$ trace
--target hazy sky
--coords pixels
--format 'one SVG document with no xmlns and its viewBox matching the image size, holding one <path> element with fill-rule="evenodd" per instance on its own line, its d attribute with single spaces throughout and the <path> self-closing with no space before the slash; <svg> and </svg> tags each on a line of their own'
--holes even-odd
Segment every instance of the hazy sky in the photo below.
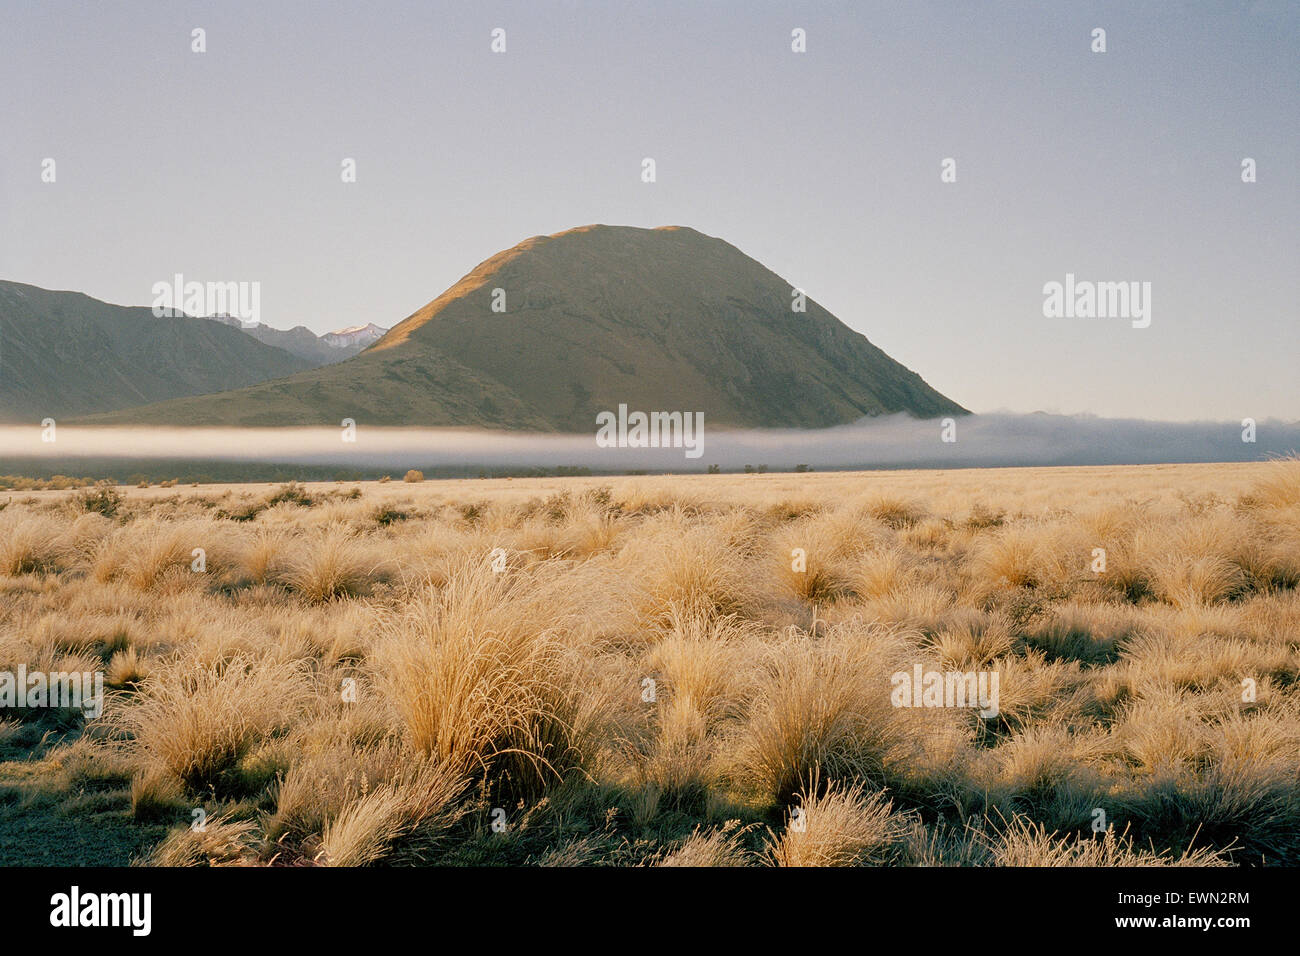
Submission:
<svg viewBox="0 0 1300 956">
<path fill-rule="evenodd" d="M 131 304 L 149 304 L 151 284 L 182 272 L 188 279 L 260 281 L 263 321 L 323 331 L 370 320 L 391 327 L 488 256 L 529 236 L 593 222 L 648 226 L 683 224 L 726 239 L 792 282 L 950 397 L 975 410 L 1053 411 L 1157 419 L 1300 418 L 1300 188 L 1300 3 L 1213 3 L 602 3 L 38 2 L 4 2 L 0 26 L 0 277 Z M 1042 286 L 1070 272 L 1082 279 L 1152 283 L 1151 327 L 1135 330 L 1127 319 L 1044 319 Z M 957 159 L 957 183 L 939 182 L 944 157 Z M 657 183 L 641 183 L 641 158 L 656 159 Z M 1107 53 L 1090 52 L 1092 28 L 1107 30 Z M 506 29 L 507 53 L 490 52 L 492 28 Z M 358 182 L 340 182 L 343 158 L 356 158 Z M 1242 158 L 1257 160 L 1258 182 L 1241 182 Z M 191 53 L 192 28 L 206 29 L 207 53 Z M 792 28 L 807 30 L 807 53 L 791 52 Z M 43 158 L 57 160 L 57 182 L 41 183 Z"/>
</svg>

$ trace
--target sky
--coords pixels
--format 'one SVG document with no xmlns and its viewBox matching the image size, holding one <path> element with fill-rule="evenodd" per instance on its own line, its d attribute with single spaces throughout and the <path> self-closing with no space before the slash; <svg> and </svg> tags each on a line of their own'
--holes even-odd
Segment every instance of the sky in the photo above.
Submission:
<svg viewBox="0 0 1300 956">
<path fill-rule="evenodd" d="M 260 282 L 262 321 L 322 332 L 369 321 L 392 327 L 491 255 L 528 237 L 595 222 L 635 226 L 687 225 L 727 240 L 789 281 L 948 396 L 976 412 L 1047 412 L 1177 421 L 1300 418 L 1300 109 L 1300 3 L 574 2 L 481 3 L 5 2 L 0 19 L 0 278 L 77 291 L 118 304 L 149 305 L 152 286 L 179 273 L 192 280 Z M 1136 329 L 1127 318 L 1045 318 L 1044 284 L 1078 280 L 1150 282 L 1151 325 Z M 806 53 L 791 51 L 792 29 L 806 30 Z M 1243 158 L 1255 159 L 1257 182 L 1242 183 Z M 956 182 L 941 182 L 941 162 L 956 159 Z M 1106 53 L 1092 53 L 1093 29 L 1106 30 Z M 356 183 L 341 181 L 343 159 L 356 160 Z M 192 52 L 192 29 L 206 31 L 206 53 Z M 656 182 L 642 182 L 643 158 L 655 159 Z M 44 159 L 56 160 L 56 182 L 42 182 Z M 505 53 L 490 49 L 496 27 L 505 29 Z"/>
</svg>

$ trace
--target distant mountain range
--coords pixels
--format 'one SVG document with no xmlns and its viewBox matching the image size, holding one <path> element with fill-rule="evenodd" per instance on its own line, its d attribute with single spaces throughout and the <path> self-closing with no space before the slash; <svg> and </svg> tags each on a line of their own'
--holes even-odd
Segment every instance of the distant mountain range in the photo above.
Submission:
<svg viewBox="0 0 1300 956">
<path fill-rule="evenodd" d="M 0 394 L 5 416 L 15 395 L 21 394 L 23 417 L 45 414 L 59 387 L 27 394 L 38 383 L 86 373 L 95 383 L 76 404 L 85 423 L 196 425 L 336 425 L 345 417 L 369 425 L 471 426 L 556 432 L 594 432 L 598 412 L 617 410 L 703 412 L 707 426 L 814 428 L 900 411 L 922 418 L 966 412 L 784 280 L 725 241 L 682 227 L 651 229 L 594 225 L 527 240 L 494 256 L 389 331 L 371 322 L 318 337 L 303 327 L 283 331 L 258 326 L 216 335 L 232 320 L 154 319 L 148 309 L 121 309 L 68 293 L 52 293 L 10 283 L 0 289 L 0 320 L 11 326 L 50 325 L 80 362 L 65 368 L 40 346 L 22 352 L 27 384 Z M 79 309 L 96 315 L 105 326 L 111 309 L 121 335 L 155 364 L 148 371 L 134 364 L 99 373 L 92 344 L 76 334 Z M 171 365 L 188 370 L 188 376 L 150 387 L 126 386 L 132 374 L 164 376 Z M 32 294 L 41 293 L 42 309 L 30 309 Z"/>
<path fill-rule="evenodd" d="M 21 422 L 88 415 L 258 383 L 349 358 L 382 335 L 385 330 L 370 324 L 320 336 L 301 326 L 285 332 L 262 325 L 245 327 L 235 318 L 155 317 L 150 307 L 115 306 L 76 292 L 54 291 L 0 279 L 0 422 Z"/>
<path fill-rule="evenodd" d="M 213 320 L 238 328 L 264 344 L 279 348 L 308 361 L 315 367 L 345 360 L 382 337 L 388 330 L 371 323 L 319 335 L 300 325 L 288 330 L 281 330 L 262 324 L 246 325 L 240 319 L 228 316 L 211 316 Z"/>
<path fill-rule="evenodd" d="M 108 411 L 282 377 L 312 367 L 313 363 L 217 322 L 192 317 L 156 318 L 149 307 L 125 307 L 108 304 L 78 293 L 49 291 L 21 283 L 0 281 L 0 422 L 25 422 Z"/>
<path fill-rule="evenodd" d="M 342 352 L 352 349 L 361 349 L 383 337 L 389 330 L 372 323 L 367 323 L 324 334 L 319 338 L 329 347 Z"/>
</svg>

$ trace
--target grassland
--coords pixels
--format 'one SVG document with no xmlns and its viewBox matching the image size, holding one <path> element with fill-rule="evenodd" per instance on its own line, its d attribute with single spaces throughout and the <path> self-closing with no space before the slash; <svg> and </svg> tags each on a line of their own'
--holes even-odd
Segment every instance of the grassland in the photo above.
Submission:
<svg viewBox="0 0 1300 956">
<path fill-rule="evenodd" d="M 873 473 L 75 489 L 9 493 L 0 514 L 0 671 L 103 671 L 108 689 L 102 717 L 55 709 L 0 711 L 0 863 L 208 865 L 513 864 L 570 865 L 1297 865 L 1300 849 L 1300 461 L 1257 464 Z M 998 674 L 1001 694 L 996 717 L 964 707 L 894 707 L 891 675 L 914 668 Z"/>
</svg>

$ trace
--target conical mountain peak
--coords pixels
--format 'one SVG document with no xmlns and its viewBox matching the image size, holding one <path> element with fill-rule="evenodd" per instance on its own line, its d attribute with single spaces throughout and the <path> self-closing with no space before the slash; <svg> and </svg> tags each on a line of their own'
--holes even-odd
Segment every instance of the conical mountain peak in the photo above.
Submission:
<svg viewBox="0 0 1300 956">
<path fill-rule="evenodd" d="M 895 411 L 926 418 L 964 411 L 812 300 L 801 300 L 789 283 L 729 243 L 685 226 L 646 228 L 594 224 L 527 239 L 488 258 L 358 356 L 347 361 L 251 388 L 139 409 L 135 420 L 224 424 L 316 424 L 348 417 L 378 425 L 459 425 L 573 432 L 593 431 L 597 414 L 624 404 L 642 410 L 702 412 L 711 427 L 823 427 Z"/>
</svg>

